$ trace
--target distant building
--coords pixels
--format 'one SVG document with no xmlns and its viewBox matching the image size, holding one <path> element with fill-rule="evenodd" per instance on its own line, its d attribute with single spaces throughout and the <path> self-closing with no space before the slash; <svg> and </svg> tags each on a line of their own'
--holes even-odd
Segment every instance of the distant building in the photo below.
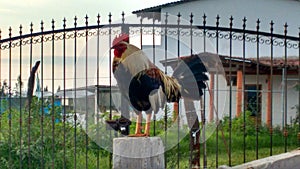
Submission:
<svg viewBox="0 0 300 169">
<path fill-rule="evenodd" d="M 226 79 L 222 80 L 222 75 L 217 77 L 213 72 L 210 72 L 209 91 L 206 97 L 207 113 L 207 117 L 211 122 L 215 117 L 215 113 L 216 106 L 218 106 L 219 115 L 228 114 L 229 106 L 229 86 L 232 82 L 232 116 L 241 116 L 244 110 L 250 112 L 252 116 L 257 117 L 263 123 L 270 124 L 272 114 L 273 124 L 278 125 L 283 124 L 285 107 L 285 100 L 287 103 L 287 120 L 289 124 L 291 118 L 296 118 L 297 112 L 296 105 L 298 105 L 299 92 L 296 88 L 298 84 L 299 58 L 288 58 L 286 70 L 284 64 L 284 59 L 280 58 L 273 59 L 272 68 L 270 58 L 264 57 L 257 62 L 255 58 L 230 57 L 228 56 L 220 55 L 219 57 L 223 66 Z M 169 66 L 173 69 L 178 65 L 178 58 L 160 62 L 165 66 Z M 259 77 L 256 72 L 258 66 L 259 70 Z M 284 77 L 284 71 L 286 71 L 287 77 Z M 218 89 L 216 89 L 216 83 L 218 83 Z M 287 93 L 285 93 L 285 86 L 287 89 Z M 273 75 L 270 74 L 271 68 Z M 218 100 L 219 105 L 217 105 L 217 100 Z"/>
</svg>

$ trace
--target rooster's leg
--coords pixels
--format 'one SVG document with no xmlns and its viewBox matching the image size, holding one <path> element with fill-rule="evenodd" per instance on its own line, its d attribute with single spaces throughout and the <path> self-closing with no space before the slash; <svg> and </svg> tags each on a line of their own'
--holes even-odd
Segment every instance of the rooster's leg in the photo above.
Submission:
<svg viewBox="0 0 300 169">
<path fill-rule="evenodd" d="M 136 127 L 135 132 L 136 136 L 138 134 L 142 134 L 141 131 L 142 125 L 141 127 L 142 121 L 142 113 L 140 112 L 137 116 Z"/>
<path fill-rule="evenodd" d="M 150 136 L 150 125 L 152 113 L 150 113 L 146 115 L 146 121 L 145 130 L 145 134 L 143 134 L 147 137 Z"/>
<path fill-rule="evenodd" d="M 140 112 L 137 116 L 136 125 L 135 134 L 127 135 L 130 137 L 143 137 L 144 135 L 144 133 L 143 135 L 141 131 L 142 125 L 141 127 L 142 119 L 142 112 Z"/>
</svg>

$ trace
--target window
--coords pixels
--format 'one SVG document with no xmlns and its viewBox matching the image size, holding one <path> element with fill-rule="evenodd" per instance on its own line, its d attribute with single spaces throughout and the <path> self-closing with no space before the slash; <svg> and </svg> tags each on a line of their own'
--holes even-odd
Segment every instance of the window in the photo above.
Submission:
<svg viewBox="0 0 300 169">
<path fill-rule="evenodd" d="M 255 83 L 254 85 L 245 85 L 245 98 L 244 96 L 246 109 L 248 111 L 250 111 L 251 115 L 251 116 L 258 117 L 260 120 L 261 118 L 261 106 L 262 102 L 261 95 L 261 85 L 258 85 L 258 87 Z"/>
</svg>

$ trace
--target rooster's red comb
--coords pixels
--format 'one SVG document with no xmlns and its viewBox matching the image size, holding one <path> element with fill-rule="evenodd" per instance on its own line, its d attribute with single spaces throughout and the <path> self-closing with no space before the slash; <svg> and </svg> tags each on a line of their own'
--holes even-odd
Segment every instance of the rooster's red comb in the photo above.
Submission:
<svg viewBox="0 0 300 169">
<path fill-rule="evenodd" d="M 124 33 L 120 34 L 120 35 L 115 37 L 113 41 L 112 46 L 114 46 L 121 42 L 121 41 L 125 41 L 125 42 L 129 43 L 129 35 L 125 33 Z"/>
</svg>

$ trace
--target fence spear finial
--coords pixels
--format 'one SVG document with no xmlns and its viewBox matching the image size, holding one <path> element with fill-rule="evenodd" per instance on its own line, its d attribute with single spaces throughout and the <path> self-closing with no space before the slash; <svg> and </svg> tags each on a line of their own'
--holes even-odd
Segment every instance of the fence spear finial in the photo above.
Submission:
<svg viewBox="0 0 300 169">
<path fill-rule="evenodd" d="M 9 27 L 9 38 L 11 38 L 12 34 L 12 29 L 13 28 Z"/>
<path fill-rule="evenodd" d="M 42 19 L 40 25 L 41 23 L 41 30 L 43 33 L 44 27 L 44 23 Z"/>
<path fill-rule="evenodd" d="M 243 28 L 245 31 L 247 19 L 245 16 L 242 21 L 243 21 Z"/>
<path fill-rule="evenodd" d="M 257 23 L 257 25 L 256 28 L 258 32 L 260 28 L 259 24 L 260 26 L 260 20 L 258 18 Z"/>
<path fill-rule="evenodd" d="M 109 21 L 108 19 L 110 25 L 112 21 L 112 16 L 111 11 L 108 16 L 109 16 Z"/>
<path fill-rule="evenodd" d="M 177 22 L 179 26 L 180 23 L 181 13 L 179 12 L 178 11 L 177 18 Z"/>
<path fill-rule="evenodd" d="M 19 33 L 21 37 L 22 34 L 22 24 L 20 24 L 19 29 Z"/>
<path fill-rule="evenodd" d="M 53 18 L 51 22 L 52 24 L 52 30 L 54 30 L 55 26 L 55 22 Z"/>
<path fill-rule="evenodd" d="M 66 26 L 66 18 L 64 16 L 63 23 L 63 27 L 65 30 Z M 76 28 L 76 25 L 75 26 Z"/>
<path fill-rule="evenodd" d="M 232 29 L 233 25 L 233 21 L 234 19 L 232 15 L 231 16 L 229 19 L 230 21 L 230 29 Z"/>
<path fill-rule="evenodd" d="M 77 16 L 75 16 L 74 19 L 74 25 L 76 29 L 77 26 Z"/>
<path fill-rule="evenodd" d="M 220 18 L 219 13 L 216 18 L 217 22 L 216 20 L 216 26 L 218 27 L 220 23 Z"/>
<path fill-rule="evenodd" d="M 284 35 L 287 36 L 288 28 L 288 26 L 287 21 L 284 25 Z"/>
<path fill-rule="evenodd" d="M 169 16 L 168 12 L 166 12 L 165 17 L 165 24 L 169 23 L 168 22 L 168 16 Z"/>
<path fill-rule="evenodd" d="M 97 23 L 99 26 L 100 22 L 100 14 L 98 12 L 97 19 Z"/>
<path fill-rule="evenodd" d="M 85 25 L 88 26 L 88 18 L 89 18 L 87 14 L 85 17 Z"/>
<path fill-rule="evenodd" d="M 125 21 L 125 14 L 123 10 L 121 14 L 122 18 L 122 22 L 124 25 Z M 141 16 L 141 18 L 142 18 L 142 17 Z"/>
<path fill-rule="evenodd" d="M 204 27 L 206 24 L 206 19 L 207 17 L 205 13 L 204 12 L 203 19 L 203 23 Z"/>
<path fill-rule="evenodd" d="M 191 26 L 193 22 L 193 18 L 194 16 L 192 12 L 190 15 L 190 22 Z"/>
<path fill-rule="evenodd" d="M 32 35 L 33 31 L 33 23 L 31 21 L 30 28 L 30 32 Z"/>
<path fill-rule="evenodd" d="M 273 20 L 271 20 L 270 25 L 270 29 L 271 35 L 273 33 L 274 27 L 273 29 L 274 24 Z"/>
</svg>

